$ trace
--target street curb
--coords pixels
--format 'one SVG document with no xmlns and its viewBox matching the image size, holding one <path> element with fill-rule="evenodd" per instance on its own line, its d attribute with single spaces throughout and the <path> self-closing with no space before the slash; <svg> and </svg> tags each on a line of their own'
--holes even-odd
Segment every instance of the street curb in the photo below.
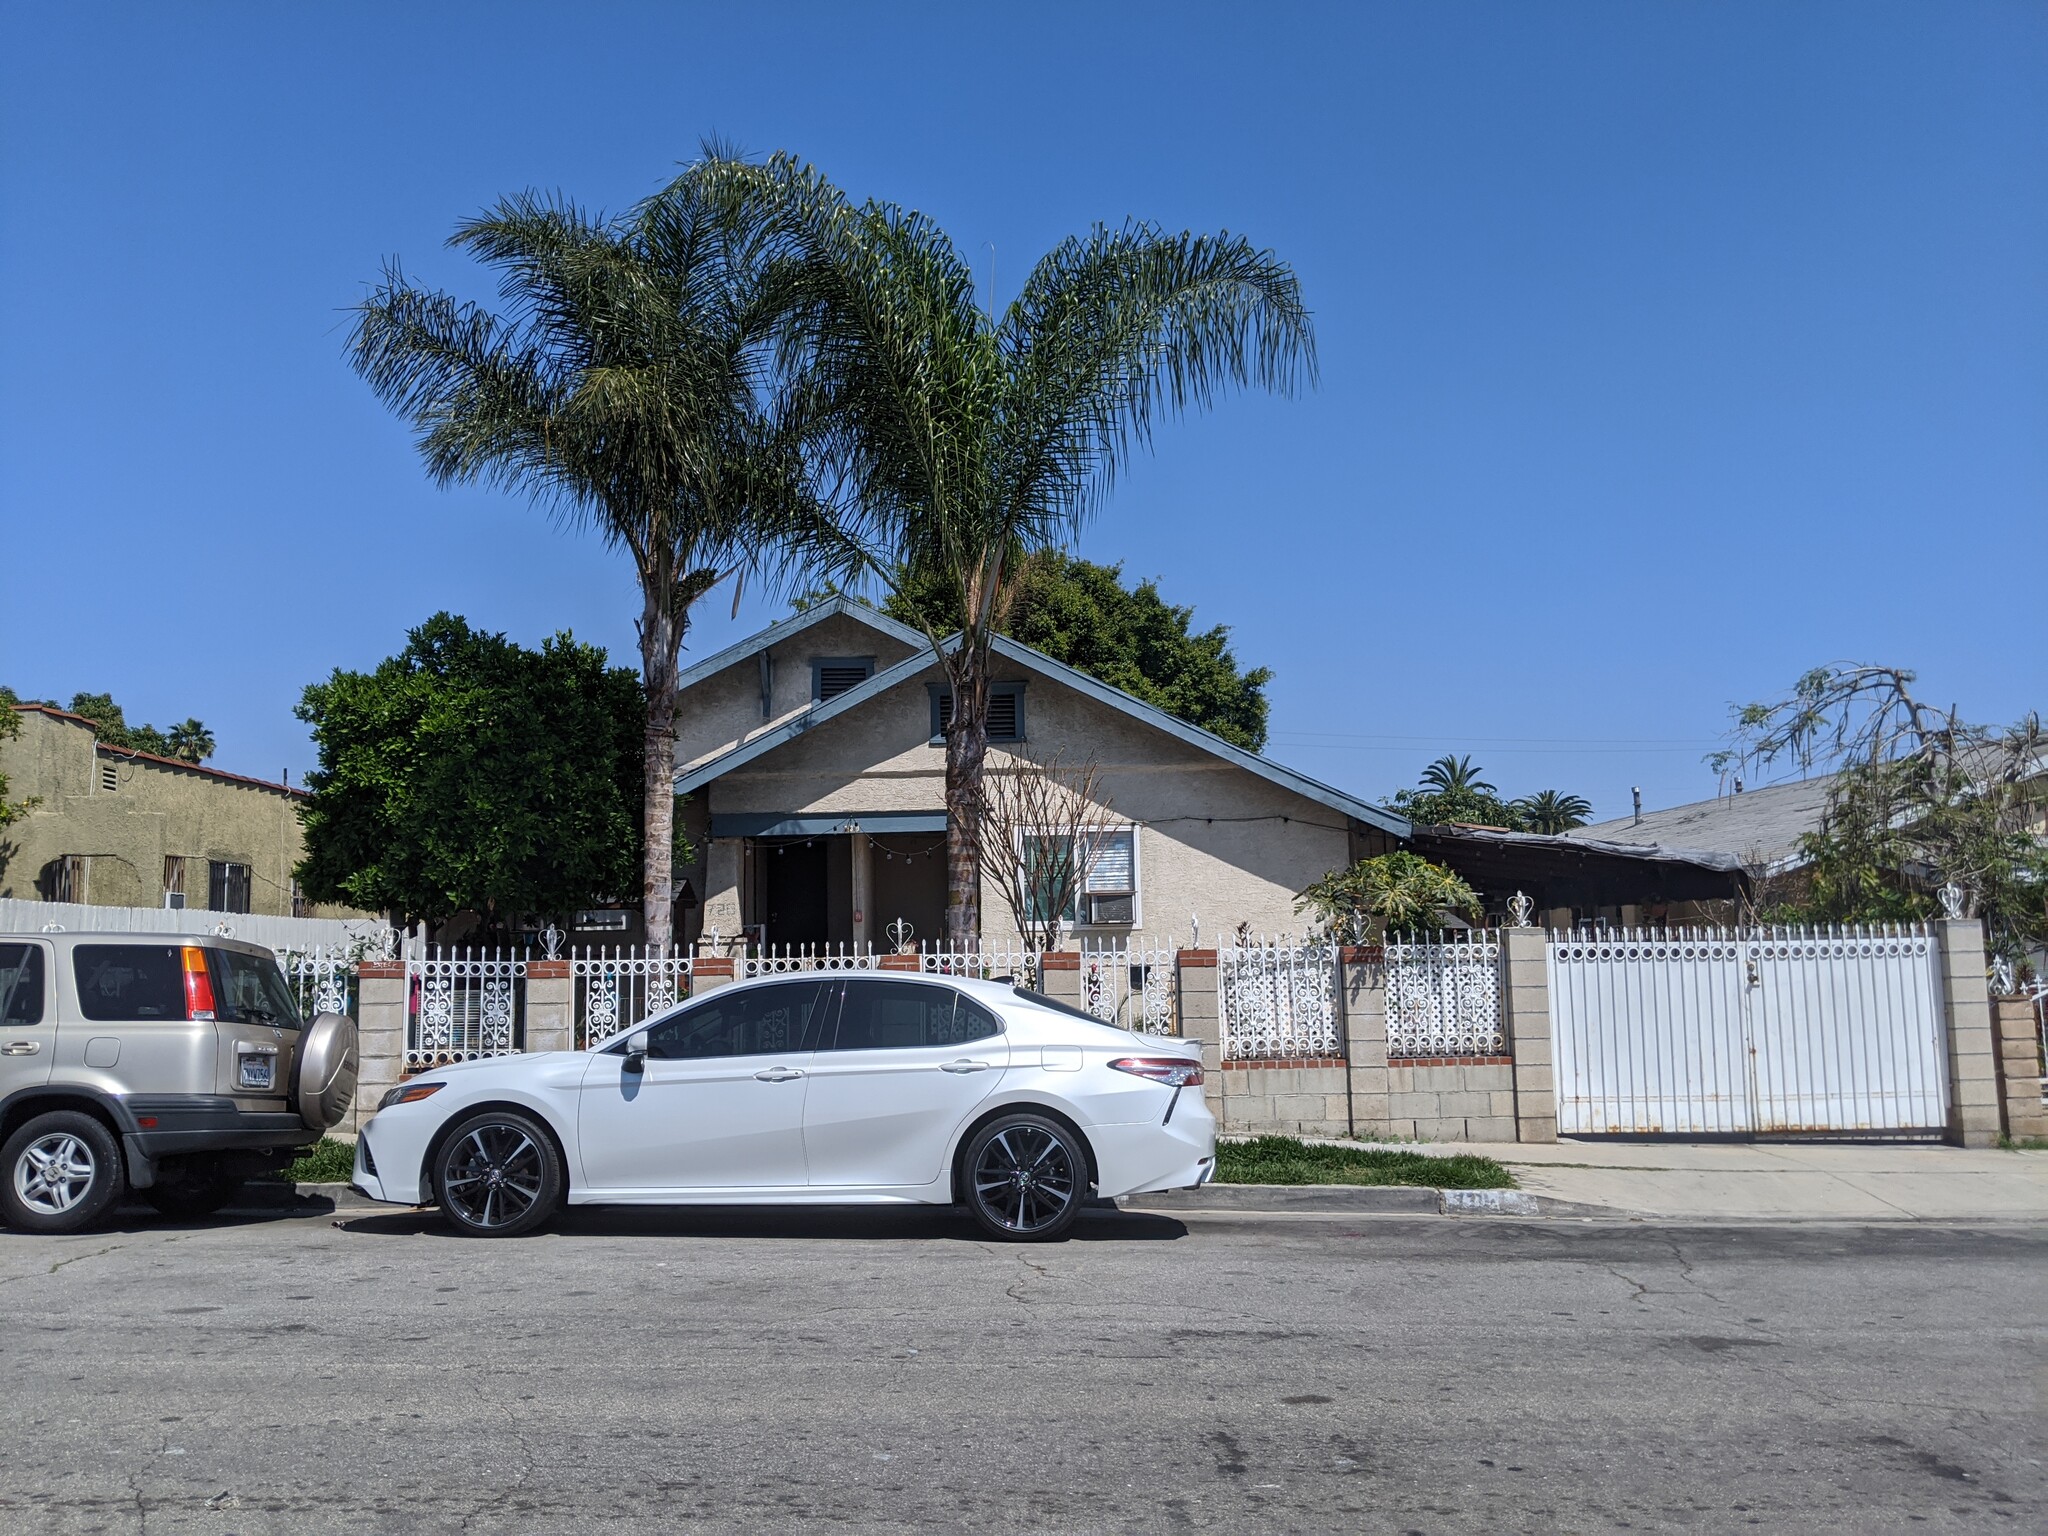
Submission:
<svg viewBox="0 0 2048 1536">
<path fill-rule="evenodd" d="M 1178 1190 L 1126 1197 L 1119 1204 L 1130 1210 L 1193 1211 L 1388 1213 L 1570 1218 L 1626 1218 L 1634 1213 L 1509 1190 L 1448 1190 L 1416 1186 L 1303 1185 L 1298 1186 L 1211 1184 L 1195 1190 Z"/>
</svg>

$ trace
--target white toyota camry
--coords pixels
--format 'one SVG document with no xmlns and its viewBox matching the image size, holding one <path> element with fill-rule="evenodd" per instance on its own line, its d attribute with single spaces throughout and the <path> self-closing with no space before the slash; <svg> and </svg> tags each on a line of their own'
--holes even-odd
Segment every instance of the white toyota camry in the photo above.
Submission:
<svg viewBox="0 0 2048 1536">
<path fill-rule="evenodd" d="M 353 1184 L 372 1200 L 437 1205 L 459 1232 L 489 1237 L 525 1233 L 566 1204 L 961 1204 L 996 1238 L 1041 1241 L 1061 1237 L 1089 1198 L 1198 1186 L 1213 1176 L 1216 1123 L 1205 1102 L 1198 1045 L 1122 1031 L 1035 993 L 994 981 L 829 972 L 722 987 L 587 1051 L 497 1057 L 429 1070 L 390 1091 L 359 1137 Z"/>
</svg>

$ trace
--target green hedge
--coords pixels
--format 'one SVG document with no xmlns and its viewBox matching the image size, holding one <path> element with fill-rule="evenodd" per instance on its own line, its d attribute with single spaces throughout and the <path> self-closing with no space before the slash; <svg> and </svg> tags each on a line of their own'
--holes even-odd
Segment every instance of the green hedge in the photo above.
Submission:
<svg viewBox="0 0 2048 1536">
<path fill-rule="evenodd" d="M 351 1179 L 355 1154 L 353 1144 L 325 1137 L 291 1165 L 286 1176 L 292 1183 L 346 1183 Z"/>
</svg>

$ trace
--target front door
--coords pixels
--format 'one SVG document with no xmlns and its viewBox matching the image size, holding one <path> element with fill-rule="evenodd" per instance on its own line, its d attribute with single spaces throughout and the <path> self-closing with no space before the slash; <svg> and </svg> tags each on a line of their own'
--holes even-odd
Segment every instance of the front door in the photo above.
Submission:
<svg viewBox="0 0 2048 1536">
<path fill-rule="evenodd" d="M 766 935 L 770 945 L 823 947 L 830 939 L 828 892 L 830 867 L 828 838 L 763 845 L 755 854 L 756 869 L 762 872 Z"/>
<path fill-rule="evenodd" d="M 810 1062 L 824 1021 L 827 986 L 817 979 L 718 990 L 647 1026 L 648 1052 L 642 1072 L 625 1072 L 624 1042 L 593 1057 L 584 1077 L 578 1120 L 583 1187 L 594 1192 L 730 1191 L 798 1188 L 807 1182 L 802 1128 Z"/>
<path fill-rule="evenodd" d="M 51 970 L 46 945 L 38 941 L 0 942 L 0 1102 L 23 1089 L 41 1085 L 50 1079 L 55 1051 L 56 1010 L 51 992 Z"/>
<path fill-rule="evenodd" d="M 997 1015 L 944 983 L 848 976 L 834 1041 L 814 1057 L 805 1113 L 805 1139 L 812 1186 L 917 1189 L 949 1175 L 945 1159 L 956 1133 L 996 1085 L 1008 1063 L 1008 1050 Z"/>
</svg>

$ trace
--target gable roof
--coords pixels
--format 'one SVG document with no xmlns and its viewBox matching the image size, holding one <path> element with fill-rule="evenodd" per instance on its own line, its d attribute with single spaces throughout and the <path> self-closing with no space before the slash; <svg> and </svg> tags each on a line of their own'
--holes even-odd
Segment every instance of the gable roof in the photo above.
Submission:
<svg viewBox="0 0 2048 1536">
<path fill-rule="evenodd" d="M 142 750 L 108 743 L 97 738 L 98 723 L 87 717 L 53 706 L 36 703 L 19 702 L 11 706 L 19 712 L 32 712 L 84 727 L 94 733 L 94 749 L 97 754 L 119 760 L 138 760 L 179 771 L 278 792 L 294 798 L 311 798 L 308 791 L 282 783 L 260 779 L 205 765 Z"/>
<path fill-rule="evenodd" d="M 928 649 L 927 639 L 920 631 L 893 619 L 867 604 L 838 594 L 774 624 L 710 656 L 678 675 L 678 693 L 791 637 L 828 618 L 843 615 L 915 648 Z"/>
<path fill-rule="evenodd" d="M 991 651 L 1159 731 L 1279 786 L 1405 840 L 1411 830 L 1409 819 L 1357 798 L 1241 748 L 1008 637 L 997 635 L 991 641 Z M 690 792 L 923 673 L 934 661 L 928 642 L 910 630 L 920 650 L 829 701 L 815 705 L 721 755 L 677 775 L 674 788 L 679 795 Z M 892 626 L 894 622 L 856 603 L 855 619 L 872 617 Z M 943 643 L 949 652 L 960 642 L 957 632 Z M 733 659 L 758 648 L 750 642 Z"/>
</svg>

